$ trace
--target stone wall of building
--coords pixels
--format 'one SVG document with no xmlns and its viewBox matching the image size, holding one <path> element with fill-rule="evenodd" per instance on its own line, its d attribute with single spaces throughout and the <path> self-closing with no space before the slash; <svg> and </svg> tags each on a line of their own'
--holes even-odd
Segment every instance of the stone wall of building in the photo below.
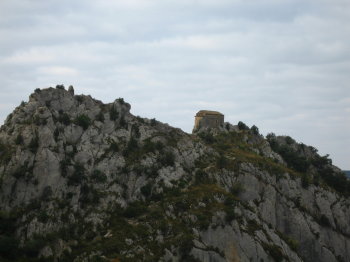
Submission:
<svg viewBox="0 0 350 262">
<path fill-rule="evenodd" d="M 196 114 L 195 119 L 194 131 L 195 131 L 201 128 L 218 128 L 224 125 L 224 115 L 216 111 L 201 110 Z"/>
</svg>

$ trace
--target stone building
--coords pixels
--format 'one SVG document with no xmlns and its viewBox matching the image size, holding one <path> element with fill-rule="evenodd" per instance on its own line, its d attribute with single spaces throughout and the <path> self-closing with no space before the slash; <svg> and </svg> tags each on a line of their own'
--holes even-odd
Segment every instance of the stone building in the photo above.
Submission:
<svg viewBox="0 0 350 262">
<path fill-rule="evenodd" d="M 219 112 L 215 111 L 201 110 L 196 114 L 195 119 L 195 123 L 193 131 L 195 131 L 201 128 L 218 128 L 223 126 L 224 122 L 224 115 Z"/>
</svg>

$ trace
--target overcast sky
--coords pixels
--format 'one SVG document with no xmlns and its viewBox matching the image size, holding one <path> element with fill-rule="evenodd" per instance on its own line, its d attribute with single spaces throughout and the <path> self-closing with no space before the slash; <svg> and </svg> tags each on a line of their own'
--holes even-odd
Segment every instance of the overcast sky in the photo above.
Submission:
<svg viewBox="0 0 350 262">
<path fill-rule="evenodd" d="M 250 126 L 256 124 L 264 135 L 270 132 L 280 135 L 289 135 L 298 141 L 316 147 L 322 155 L 329 154 L 335 164 L 344 170 L 350 168 L 350 0 L 115 0 L 54 0 L 0 0 L 0 124 L 22 100 L 26 101 L 35 88 L 43 88 L 59 84 L 74 85 L 76 93 L 89 94 L 106 103 L 122 96 L 132 107 L 131 112 L 142 117 L 154 118 L 191 133 L 195 113 L 202 109 L 217 110 L 225 114 L 225 120 L 235 124 L 240 120 Z"/>
</svg>

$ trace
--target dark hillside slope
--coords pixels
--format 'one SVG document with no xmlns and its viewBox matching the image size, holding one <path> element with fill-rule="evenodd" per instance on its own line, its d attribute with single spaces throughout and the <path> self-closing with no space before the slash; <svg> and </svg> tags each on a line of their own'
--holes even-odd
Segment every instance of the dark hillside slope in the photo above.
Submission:
<svg viewBox="0 0 350 262">
<path fill-rule="evenodd" d="M 350 261 L 350 219 L 349 183 L 344 174 L 325 156 L 319 156 L 315 148 L 294 142 L 291 137 L 282 137 L 271 134 L 264 138 L 255 126 L 250 129 L 240 122 L 236 127 L 228 123 L 222 130 L 206 130 L 190 135 L 160 122 L 133 116 L 129 111 L 131 106 L 121 98 L 108 105 L 84 95 L 74 95 L 74 90 L 66 91 L 63 86 L 34 91 L 28 102 L 21 104 L 9 115 L 0 131 L 0 261 L 219 261 Z"/>
</svg>

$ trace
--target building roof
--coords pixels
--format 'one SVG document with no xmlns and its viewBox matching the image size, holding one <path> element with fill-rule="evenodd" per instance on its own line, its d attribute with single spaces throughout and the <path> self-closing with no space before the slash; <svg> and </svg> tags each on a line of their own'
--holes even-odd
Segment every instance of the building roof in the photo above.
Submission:
<svg viewBox="0 0 350 262">
<path fill-rule="evenodd" d="M 217 111 L 201 110 L 198 113 L 197 111 L 196 117 L 202 117 L 208 115 L 214 115 L 223 116 L 223 114 Z"/>
</svg>

